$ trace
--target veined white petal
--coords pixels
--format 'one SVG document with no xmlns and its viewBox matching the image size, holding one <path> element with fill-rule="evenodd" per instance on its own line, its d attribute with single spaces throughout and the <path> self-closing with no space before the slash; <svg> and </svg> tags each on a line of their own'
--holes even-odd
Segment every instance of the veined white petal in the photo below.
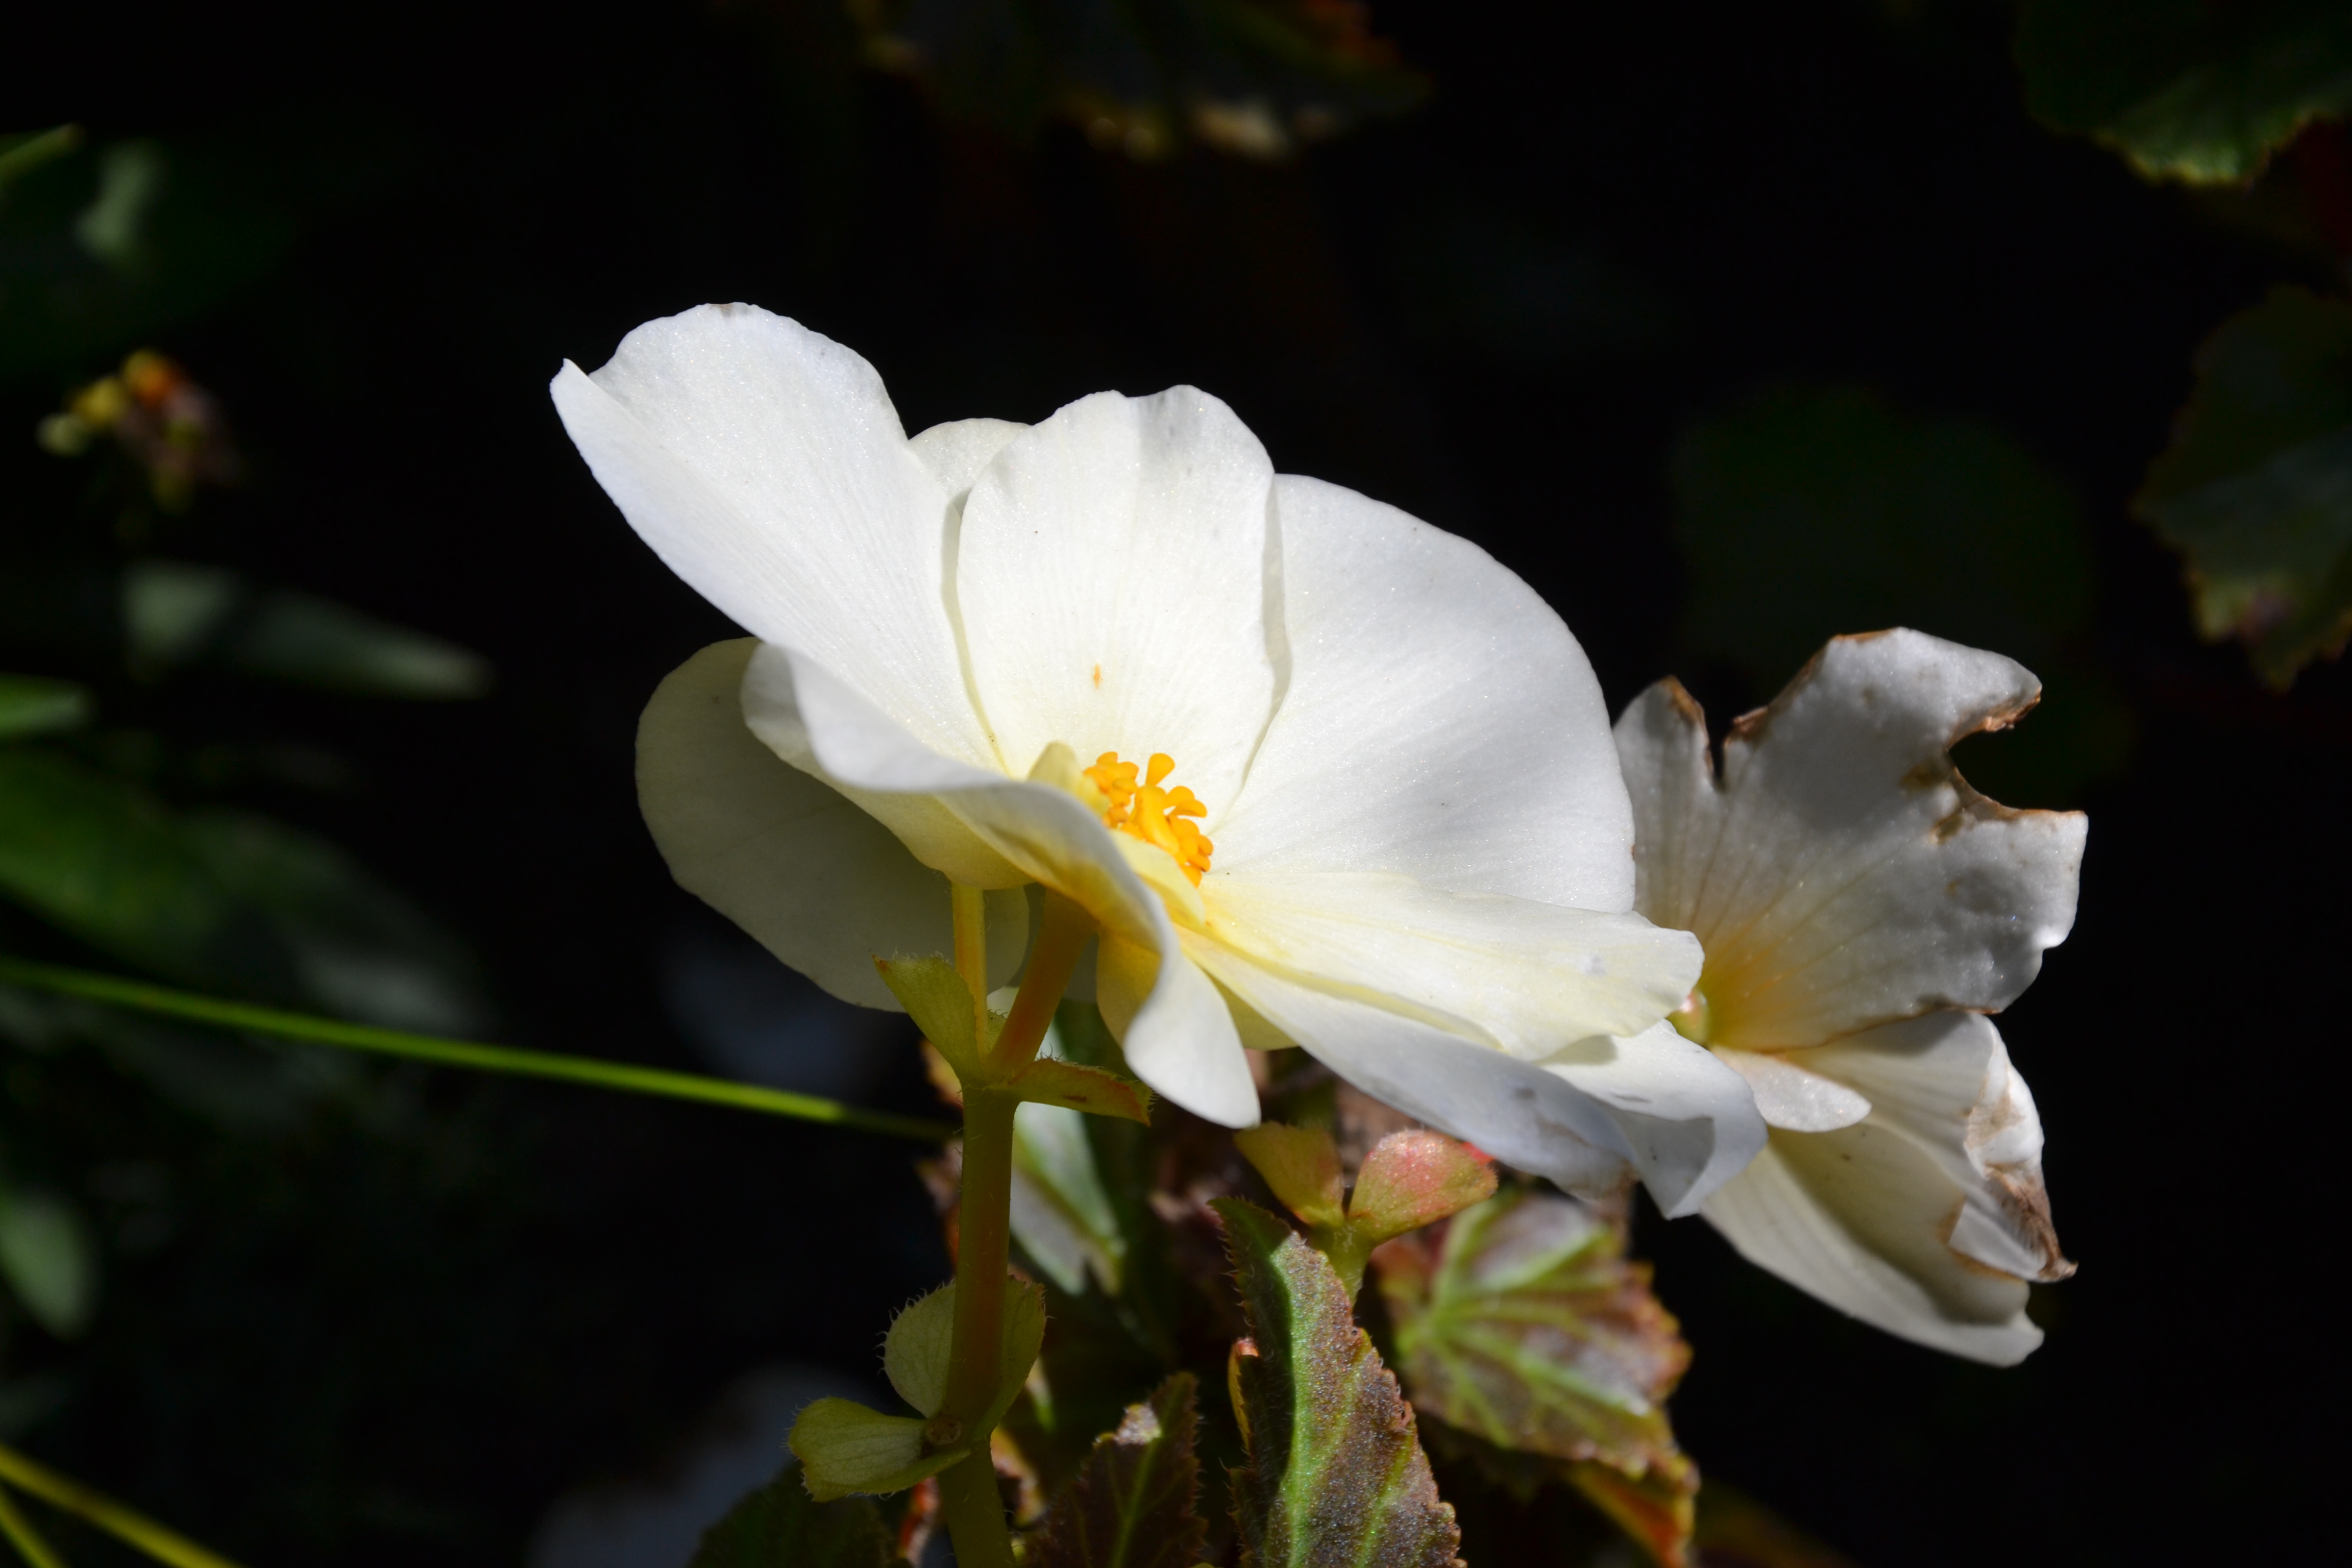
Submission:
<svg viewBox="0 0 2352 1568">
<path fill-rule="evenodd" d="M 1702 953 L 1686 932 L 1662 931 L 1636 915 L 1600 913 L 1498 895 L 1446 892 L 1399 875 L 1364 872 L 1280 873 L 1246 869 L 1230 874 L 1213 869 L 1201 885 L 1209 935 L 1268 967 L 1321 989 L 1349 991 L 1392 1011 L 1418 1012 L 1454 1033 L 1476 1033 L 1520 1059 L 1538 1060 L 1587 1036 L 1640 1032 L 1678 1005 L 1698 977 Z"/>
<path fill-rule="evenodd" d="M 1798 1064 L 1808 1053 L 1758 1053 L 1720 1047 L 1717 1057 L 1746 1079 L 1767 1124 L 1793 1131 L 1832 1131 L 1859 1122 L 1871 1112 L 1871 1101 L 1853 1089 Z"/>
<path fill-rule="evenodd" d="M 1704 777 L 1704 725 L 1696 705 L 1670 683 L 1651 689 L 1621 718 L 1616 733 L 1635 796 L 1643 865 L 1640 909 L 1656 922 L 1695 931 L 1707 948 L 1706 987 L 1712 1043 L 1755 1050 L 1810 1046 L 1876 1024 L 1947 1006 L 1996 1009 L 2013 1000 L 2037 974 L 2042 951 L 2063 939 L 2073 921 L 2085 820 L 2079 814 L 2009 810 L 1975 794 L 1951 767 L 1945 750 L 1961 735 L 2010 723 L 2035 700 L 2037 683 L 2015 662 L 1906 630 L 1833 640 L 1769 707 L 1741 720 L 1726 743 L 1720 786 Z"/>
<path fill-rule="evenodd" d="M 1199 944 L 1186 943 L 1163 954 L 1107 934 L 1098 944 L 1096 993 L 1106 1022 L 1120 1042 L 1128 1066 L 1156 1092 L 1209 1121 L 1237 1129 L 1256 1125 L 1261 1116 L 1256 1088 L 1231 1014 L 1213 984 L 1186 954 Z"/>
<path fill-rule="evenodd" d="M 968 694 L 948 612 L 941 542 L 950 494 L 910 447 L 878 376 L 857 354 L 791 321 L 749 306 L 707 306 L 636 328 L 593 377 L 568 363 L 551 386 L 560 415 L 598 479 L 636 531 L 686 582 L 761 640 L 793 647 L 849 682 L 866 700 L 933 750 L 975 765 L 993 759 Z"/>
<path fill-rule="evenodd" d="M 1286 475 L 1275 480 L 1282 642 L 1287 647 L 1287 683 L 1239 799 L 1208 796 L 1218 868 L 1270 871 L 1390 870 L 1435 888 L 1507 894 L 1574 909 L 1622 911 L 1633 907 L 1632 825 L 1602 697 L 1586 658 L 1560 618 L 1525 584 L 1476 546 L 1336 485 Z"/>
<path fill-rule="evenodd" d="M 1430 1024 L 1284 979 L 1213 943 L 1197 942 L 1191 948 L 1195 960 L 1224 987 L 1336 1073 L 1377 1100 L 1575 1193 L 1595 1197 L 1617 1191 L 1631 1173 L 1632 1149 L 1608 1111 L 1563 1079 Z"/>
<path fill-rule="evenodd" d="M 1574 1064 L 1540 1066 L 1526 1063 L 1423 1019 L 1382 1008 L 1357 996 L 1321 990 L 1269 971 L 1234 951 L 1185 935 L 1189 952 L 1221 984 L 1316 1058 L 1364 1092 L 1517 1166 L 1585 1195 L 1604 1195 L 1638 1173 L 1670 1214 L 1687 1213 L 1743 1164 L 1762 1142 L 1763 1129 L 1741 1079 L 1670 1031 L 1624 1041 L 1591 1043 Z"/>
<path fill-rule="evenodd" d="M 1607 1108 L 1627 1142 L 1645 1185 L 1668 1218 L 1696 1213 L 1706 1198 L 1742 1170 L 1765 1145 L 1767 1128 L 1746 1081 L 1712 1053 L 1688 1041 L 1662 1021 L 1634 1035 L 1580 1040 L 1540 1065 Z"/>
<path fill-rule="evenodd" d="M 1261 446 L 1221 401 L 1182 386 L 1146 399 L 1103 393 L 1076 402 L 1006 444 L 972 486 L 961 514 L 955 588 L 978 700 L 1010 770 L 1024 773 L 1050 742 L 1066 742 L 1085 763 L 1109 750 L 1139 763 L 1158 751 L 1176 759 L 1172 784 L 1187 785 L 1214 811 L 1233 801 L 1271 710 L 1275 676 L 1265 629 L 1265 532 L 1271 468 Z"/>
<path fill-rule="evenodd" d="M 1995 1025 L 1979 1015 L 1949 1011 L 1867 1030 L 1815 1049 L 1788 1053 L 1788 1059 L 1868 1095 L 1880 1123 L 1910 1140 L 1965 1198 L 1957 1216 L 1944 1215 L 1949 1247 L 1977 1262 L 2032 1281 L 2063 1279 L 2074 1270 L 2059 1247 L 2042 1173 L 2042 1128 L 2030 1089 L 2014 1068 Z"/>
<path fill-rule="evenodd" d="M 751 934 L 777 957 L 838 997 L 867 1006 L 900 1010 L 873 966 L 875 956 L 952 951 L 949 892 L 945 878 L 919 863 L 887 827 L 821 781 L 777 758 L 745 726 L 737 693 L 756 643 L 749 638 L 707 647 L 665 679 L 644 711 L 637 736 L 637 783 L 641 809 L 674 879 Z M 1028 930 L 1026 900 L 1017 888 L 989 895 L 987 925 L 991 977 L 1008 980 L 1020 963 Z"/>
<path fill-rule="evenodd" d="M 954 503 L 960 504 L 972 485 L 1002 449 L 1030 426 L 990 418 L 974 418 L 934 425 L 911 438 L 910 448 Z"/>
<path fill-rule="evenodd" d="M 1765 1152 L 1706 1203 L 1705 1215 L 1748 1260 L 1867 1323 L 1916 1342 L 1994 1365 L 2015 1364 L 2040 1344 L 2042 1334 L 2023 1314 L 2029 1290 L 2024 1281 L 1963 1258 L 1944 1242 L 1941 1230 L 1961 1205 L 1961 1194 L 1917 1147 L 1874 1118 L 1826 1134 L 1774 1131 Z"/>
</svg>

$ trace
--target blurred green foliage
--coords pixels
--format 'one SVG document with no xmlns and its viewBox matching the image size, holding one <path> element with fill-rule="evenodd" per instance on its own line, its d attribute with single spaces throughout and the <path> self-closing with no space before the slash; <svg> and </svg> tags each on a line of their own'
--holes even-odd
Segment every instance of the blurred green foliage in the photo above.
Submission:
<svg viewBox="0 0 2352 1568">
<path fill-rule="evenodd" d="M 709 1531 L 687 1568 L 896 1568 L 902 1563 L 894 1536 L 875 1500 L 857 1496 L 819 1504 L 808 1495 L 797 1461 L 789 1460 L 772 1481 L 743 1498 Z"/>
<path fill-rule="evenodd" d="M 2336 0 L 2251 0 L 2224 5 L 2205 0 L 2027 0 L 2020 6 L 2016 47 L 2031 110 L 2055 129 L 2090 134 L 2124 155 L 2143 175 L 2200 183 L 2236 182 L 2256 174 L 2265 160 L 2313 119 L 2352 112 L 2352 10 Z"/>
<path fill-rule="evenodd" d="M 1190 141 L 1247 157 L 1275 159 L 1370 118 L 1399 113 L 1421 100 L 1426 86 L 1369 26 L 1364 7 L 1353 0 L 851 0 L 871 60 L 925 83 L 945 112 L 1026 140 L 1050 117 L 1075 123 L 1098 146 L 1143 160 L 1166 158 Z"/>
<path fill-rule="evenodd" d="M 1971 754 L 1969 772 L 1989 788 L 2041 804 L 2064 804 L 2121 763 L 2131 740 L 2121 698 L 2080 652 L 2093 609 L 2091 554 L 2074 494 L 2011 436 L 1982 421 L 1908 414 L 1862 385 L 1788 385 L 1769 388 L 1687 430 L 1670 462 L 1677 542 L 1691 576 L 1683 637 L 1693 653 L 1735 666 L 1757 699 L 1770 695 L 1832 636 L 1903 626 L 2013 656 L 2042 676 L 2050 713 L 1992 750 Z"/>
<path fill-rule="evenodd" d="M 2153 466 L 2133 506 L 2185 559 L 2199 630 L 2210 639 L 2242 639 L 2266 681 L 2284 689 L 2313 658 L 2336 656 L 2352 632 L 2352 302 L 2282 286 L 2263 303 L 2225 322 L 2198 353 L 2196 391 L 2179 419 L 2171 446 Z"/>
</svg>

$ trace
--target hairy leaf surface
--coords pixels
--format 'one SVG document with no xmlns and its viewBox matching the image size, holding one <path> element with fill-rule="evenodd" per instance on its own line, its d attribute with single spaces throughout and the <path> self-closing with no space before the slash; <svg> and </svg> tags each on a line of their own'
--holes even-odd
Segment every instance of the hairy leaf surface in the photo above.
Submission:
<svg viewBox="0 0 2352 1568">
<path fill-rule="evenodd" d="M 1165 1380 L 1148 1401 L 1129 1406 L 1118 1427 L 1097 1439 L 1074 1482 L 1055 1501 L 1034 1549 L 1038 1568 L 1192 1568 L 1199 1558 L 1207 1528 L 1195 1510 L 1199 1489 L 1199 1467 L 1194 1449 L 1197 1424 L 1194 1377 L 1181 1372 Z"/>
<path fill-rule="evenodd" d="M 1240 1199 L 1222 1199 L 1216 1205 L 1254 1337 L 1236 1345 L 1228 1377 L 1250 1462 L 1231 1478 L 1246 1568 L 1454 1568 L 1461 1538 L 1451 1507 L 1441 1500 L 1416 1432 L 1413 1412 L 1352 1315 L 1350 1296 L 1325 1258 L 1276 1216 Z"/>
</svg>

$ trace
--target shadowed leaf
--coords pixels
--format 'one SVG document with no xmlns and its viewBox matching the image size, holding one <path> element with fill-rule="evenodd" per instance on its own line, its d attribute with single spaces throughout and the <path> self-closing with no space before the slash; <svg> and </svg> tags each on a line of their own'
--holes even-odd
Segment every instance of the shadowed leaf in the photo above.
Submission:
<svg viewBox="0 0 2352 1568">
<path fill-rule="evenodd" d="M 1697 1477 L 1672 1438 L 1664 1402 L 1689 1360 L 1674 1321 L 1650 1292 L 1647 1267 L 1623 1258 L 1622 1237 L 1580 1203 L 1518 1188 L 1456 1215 L 1441 1239 L 1418 1237 L 1384 1247 L 1374 1258 L 1395 1331 L 1401 1369 L 1420 1410 L 1498 1447 L 1607 1468 L 1612 1476 L 1569 1471 L 1568 1477 L 1667 1563 L 1676 1562 L 1690 1526 L 1689 1499 Z"/>
<path fill-rule="evenodd" d="M 1166 1380 L 1147 1402 L 1129 1406 L 1118 1427 L 1097 1439 L 1075 1481 L 1056 1500 L 1047 1517 L 1032 1560 L 1042 1568 L 1192 1568 L 1200 1555 L 1207 1527 L 1195 1511 L 1200 1470 L 1193 1448 L 1196 1431 L 1195 1379 L 1181 1372 Z"/>
<path fill-rule="evenodd" d="M 893 1536 L 872 1500 L 858 1497 L 822 1504 L 810 1497 L 801 1479 L 797 1464 L 788 1463 L 774 1479 L 743 1498 L 705 1534 L 688 1568 L 896 1568 L 900 1563 Z"/>
<path fill-rule="evenodd" d="M 1240 1199 L 1220 1199 L 1213 1206 L 1222 1219 L 1253 1338 L 1237 1343 L 1228 1373 L 1249 1464 L 1232 1474 L 1235 1519 L 1243 1538 L 1244 1568 L 1454 1568 L 1460 1536 L 1452 1508 L 1441 1501 L 1415 1430 L 1413 1413 L 1352 1315 L 1349 1295 L 1325 1258 L 1276 1217 Z"/>
<path fill-rule="evenodd" d="M 1234 1134 L 1235 1143 L 1285 1205 L 1307 1225 L 1334 1227 L 1343 1222 L 1346 1214 L 1344 1176 L 1337 1146 L 1330 1133 L 1319 1128 L 1303 1128 L 1268 1121 Z"/>
<path fill-rule="evenodd" d="M 0 742 L 77 728 L 87 722 L 92 709 L 89 691 L 71 682 L 0 674 Z"/>
<path fill-rule="evenodd" d="M 2205 0 L 2029 0 L 2020 9 L 2016 46 L 2030 110 L 2055 129 L 2085 133 L 2120 153 L 2144 175 L 2204 184 L 2245 180 L 2309 120 L 2352 110 L 2352 10 L 2336 0 L 2257 0 L 2220 5 Z"/>
<path fill-rule="evenodd" d="M 2152 467 L 2133 508 L 2185 557 L 2200 630 L 2208 639 L 2242 638 L 2266 680 L 2284 688 L 2312 658 L 2337 654 L 2352 631 L 2352 305 L 2288 286 L 2223 325 L 2199 353 L 2197 386 L 2177 422 L 2173 445 Z"/>
</svg>

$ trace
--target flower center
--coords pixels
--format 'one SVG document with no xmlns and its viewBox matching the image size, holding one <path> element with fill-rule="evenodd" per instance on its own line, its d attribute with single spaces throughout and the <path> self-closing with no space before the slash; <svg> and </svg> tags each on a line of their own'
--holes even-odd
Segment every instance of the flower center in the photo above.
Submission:
<svg viewBox="0 0 2352 1568">
<path fill-rule="evenodd" d="M 1164 790 L 1161 784 L 1174 769 L 1173 758 L 1165 753 L 1151 753 L 1139 782 L 1137 764 L 1121 761 L 1117 752 L 1106 752 L 1084 773 L 1110 802 L 1103 816 L 1107 826 L 1156 846 L 1174 858 L 1195 887 L 1210 866 L 1214 846 L 1189 818 L 1205 817 L 1206 808 L 1186 785 Z"/>
</svg>

